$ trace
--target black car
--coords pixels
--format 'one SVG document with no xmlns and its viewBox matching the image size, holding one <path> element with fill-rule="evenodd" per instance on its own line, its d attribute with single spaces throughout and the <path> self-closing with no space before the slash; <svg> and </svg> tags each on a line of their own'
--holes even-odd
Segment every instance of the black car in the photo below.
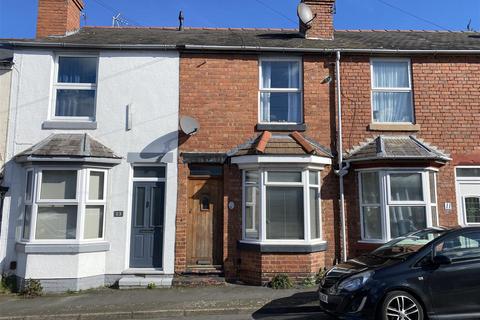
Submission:
<svg viewBox="0 0 480 320">
<path fill-rule="evenodd" d="M 431 228 L 415 232 L 403 237 L 395 239 L 370 253 L 337 265 L 328 271 L 321 282 L 318 293 L 322 309 L 342 319 L 418 320 L 429 319 L 480 319 L 480 227 L 469 227 L 452 229 L 440 228 Z"/>
</svg>

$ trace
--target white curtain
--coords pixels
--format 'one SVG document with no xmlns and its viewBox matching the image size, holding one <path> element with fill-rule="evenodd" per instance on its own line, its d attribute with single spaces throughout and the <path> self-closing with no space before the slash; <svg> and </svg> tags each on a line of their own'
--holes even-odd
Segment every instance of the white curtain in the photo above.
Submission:
<svg viewBox="0 0 480 320">
<path fill-rule="evenodd" d="M 376 61 L 373 66 L 374 72 L 374 88 L 409 88 L 408 62 L 390 62 Z"/>
<path fill-rule="evenodd" d="M 280 91 L 275 93 L 263 92 L 261 96 L 262 109 L 261 112 L 263 121 L 268 122 L 272 121 L 301 122 L 301 97 L 300 93 L 284 92 Z M 300 67 L 298 62 L 270 61 L 266 61 L 262 63 L 262 89 L 268 89 L 272 88 L 279 89 L 295 89 L 300 88 L 300 81 L 299 77 Z M 272 101 L 277 104 L 272 105 Z M 274 117 L 271 116 L 274 111 Z"/>
<path fill-rule="evenodd" d="M 94 118 L 95 94 L 95 90 L 87 90 L 65 89 L 57 89 L 56 105 L 56 109 L 55 116 L 70 116 L 87 117 Z"/>
<path fill-rule="evenodd" d="M 373 65 L 373 89 L 382 89 L 388 91 L 374 91 L 373 96 L 373 102 L 374 120 L 378 122 L 412 122 L 413 118 L 411 100 L 411 92 L 398 92 L 398 89 L 410 90 L 409 77 L 408 62 L 375 61 Z M 392 91 L 387 90 L 392 89 Z"/>
<path fill-rule="evenodd" d="M 270 62 L 265 62 L 263 63 L 262 64 L 262 88 L 271 88 L 272 72 L 272 66 Z M 262 120 L 265 122 L 270 122 L 270 93 L 263 93 L 261 97 L 262 101 Z"/>
<path fill-rule="evenodd" d="M 413 118 L 411 102 L 411 92 L 373 92 L 373 110 L 374 120 L 378 122 L 412 122 Z"/>
<path fill-rule="evenodd" d="M 301 119 L 300 94 L 298 93 L 288 93 L 288 122 L 299 123 Z M 296 62 L 290 62 L 288 69 L 288 88 L 300 88 L 299 77 L 299 64 Z"/>
</svg>

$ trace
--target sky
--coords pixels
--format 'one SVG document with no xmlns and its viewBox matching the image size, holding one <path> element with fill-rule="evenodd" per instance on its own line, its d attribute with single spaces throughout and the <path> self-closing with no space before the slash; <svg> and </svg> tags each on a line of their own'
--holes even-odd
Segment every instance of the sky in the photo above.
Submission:
<svg viewBox="0 0 480 320">
<path fill-rule="evenodd" d="M 111 26 L 113 16 L 120 13 L 128 25 L 135 26 L 178 26 L 178 11 L 184 10 L 185 25 L 193 27 L 248 27 L 271 28 L 296 28 L 298 24 L 296 14 L 296 7 L 300 0 L 105 0 L 84 0 L 86 16 L 81 25 L 102 26 Z M 480 31 L 480 0 L 336 0 L 335 29 L 375 29 L 426 30 L 466 30 L 470 20 L 472 29 Z M 32 38 L 35 34 L 37 0 L 0 0 L 0 38 Z"/>
</svg>

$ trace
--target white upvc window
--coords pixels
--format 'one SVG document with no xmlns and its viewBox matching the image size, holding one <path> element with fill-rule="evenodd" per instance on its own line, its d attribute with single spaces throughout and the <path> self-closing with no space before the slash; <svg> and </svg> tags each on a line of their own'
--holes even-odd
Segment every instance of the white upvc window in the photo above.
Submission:
<svg viewBox="0 0 480 320">
<path fill-rule="evenodd" d="M 359 171 L 358 175 L 359 181 L 359 191 L 361 226 L 362 233 L 361 237 L 363 241 L 384 242 L 389 240 L 426 227 L 438 225 L 438 218 L 436 184 L 436 174 L 435 170 L 413 169 L 369 169 Z"/>
<path fill-rule="evenodd" d="M 457 197 L 458 220 L 460 225 L 469 226 L 480 226 L 480 167 L 469 165 L 467 166 L 459 166 L 455 168 L 456 189 Z"/>
<path fill-rule="evenodd" d="M 97 71 L 98 67 L 98 56 L 92 55 L 82 55 L 60 54 L 55 57 L 55 67 L 53 89 L 53 95 L 51 115 L 52 120 L 83 121 L 94 121 L 96 112 Z"/>
<path fill-rule="evenodd" d="M 371 61 L 371 75 L 372 91 L 371 95 L 372 105 L 372 121 L 375 123 L 401 123 L 410 124 L 414 123 L 414 115 L 411 74 L 411 63 L 409 59 L 397 59 L 373 58 Z"/>
<path fill-rule="evenodd" d="M 320 200 L 320 171 L 312 169 L 288 168 L 279 169 L 275 168 L 254 168 L 243 170 L 243 240 L 252 242 L 275 243 L 302 243 L 320 241 L 322 237 L 322 231 Z"/>
<path fill-rule="evenodd" d="M 260 67 L 259 112 L 260 123 L 303 124 L 303 96 L 302 59 L 294 57 L 292 58 L 261 58 L 259 62 Z"/>
<path fill-rule="evenodd" d="M 103 169 L 89 168 L 59 167 L 36 167 L 27 169 L 26 178 L 24 217 L 22 240 L 28 242 L 57 243 L 68 243 L 82 241 L 99 240 L 104 238 L 104 216 L 106 208 L 106 187 L 107 171 Z"/>
</svg>

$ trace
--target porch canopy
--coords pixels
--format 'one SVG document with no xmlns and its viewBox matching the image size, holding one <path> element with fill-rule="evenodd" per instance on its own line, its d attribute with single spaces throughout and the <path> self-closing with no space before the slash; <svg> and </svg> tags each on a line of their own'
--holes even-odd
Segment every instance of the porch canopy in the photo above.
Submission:
<svg viewBox="0 0 480 320">
<path fill-rule="evenodd" d="M 111 149 L 94 139 L 87 134 L 52 134 L 45 139 L 15 156 L 15 161 L 19 163 L 56 162 L 70 162 L 93 163 L 109 165 L 115 165 L 120 163 L 122 158 L 114 153 Z"/>
<path fill-rule="evenodd" d="M 277 133 L 273 134 L 269 131 L 265 131 L 256 137 L 249 140 L 245 143 L 228 152 L 227 156 L 232 158 L 232 163 L 240 164 L 267 163 L 313 164 L 324 165 L 331 164 L 332 153 L 329 149 L 321 145 L 315 141 L 297 132 L 289 133 Z"/>
<path fill-rule="evenodd" d="M 407 162 L 412 161 L 431 161 L 443 164 L 451 160 L 450 156 L 437 148 L 413 136 L 394 136 L 380 135 L 349 151 L 344 158 L 346 162 L 354 163 L 379 162 L 403 161 Z"/>
</svg>

